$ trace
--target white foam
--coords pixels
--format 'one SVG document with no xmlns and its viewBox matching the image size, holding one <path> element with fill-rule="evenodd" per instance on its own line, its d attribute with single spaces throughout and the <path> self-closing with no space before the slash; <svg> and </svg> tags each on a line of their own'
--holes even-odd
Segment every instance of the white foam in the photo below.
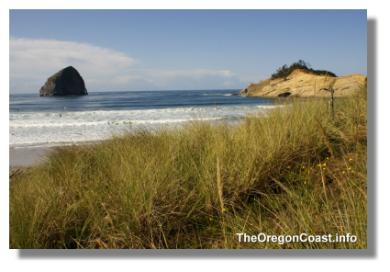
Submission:
<svg viewBox="0 0 390 272">
<path fill-rule="evenodd" d="M 10 146 L 14 147 L 23 146 L 50 145 L 59 145 L 101 140 L 137 129 L 154 129 L 169 126 L 177 126 L 185 122 L 198 120 L 205 121 L 215 121 L 222 120 L 226 121 L 239 119 L 248 114 L 262 112 L 275 106 L 242 105 L 238 106 L 234 106 L 194 107 L 168 108 L 160 109 L 124 110 L 98 111 L 80 111 L 58 112 L 38 112 L 10 113 Z"/>
</svg>

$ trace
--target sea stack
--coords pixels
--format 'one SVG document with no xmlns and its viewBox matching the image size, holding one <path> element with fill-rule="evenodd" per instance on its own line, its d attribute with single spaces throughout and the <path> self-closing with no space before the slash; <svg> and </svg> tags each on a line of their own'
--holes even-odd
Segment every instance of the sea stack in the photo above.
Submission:
<svg viewBox="0 0 390 272">
<path fill-rule="evenodd" d="M 47 79 L 46 83 L 41 87 L 40 92 L 40 96 L 57 96 L 78 95 L 86 95 L 88 94 L 86 89 L 85 84 L 83 79 L 77 70 L 73 66 L 69 66 L 59 71 Z"/>
</svg>

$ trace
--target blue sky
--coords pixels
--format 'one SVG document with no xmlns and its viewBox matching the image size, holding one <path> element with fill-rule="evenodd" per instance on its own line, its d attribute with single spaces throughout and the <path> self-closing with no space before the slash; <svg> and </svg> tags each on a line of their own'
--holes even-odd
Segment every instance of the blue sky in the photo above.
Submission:
<svg viewBox="0 0 390 272">
<path fill-rule="evenodd" d="M 365 10 L 285 10 L 94 10 L 11 10 L 10 15 L 10 80 L 11 92 L 36 92 L 49 76 L 65 66 L 72 65 L 78 69 L 86 81 L 88 90 L 97 91 L 179 89 L 214 89 L 241 88 L 251 82 L 256 82 L 269 76 L 277 67 L 302 59 L 310 63 L 313 68 L 330 70 L 339 75 L 354 73 L 367 73 L 367 19 Z"/>
</svg>

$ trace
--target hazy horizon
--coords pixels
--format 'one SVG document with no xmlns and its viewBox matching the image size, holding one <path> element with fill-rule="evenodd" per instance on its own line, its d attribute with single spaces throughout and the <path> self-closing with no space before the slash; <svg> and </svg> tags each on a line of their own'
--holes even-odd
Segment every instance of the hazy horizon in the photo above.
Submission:
<svg viewBox="0 0 390 272">
<path fill-rule="evenodd" d="M 65 67 L 71 65 L 78 69 L 85 81 L 89 92 L 116 91 L 239 89 L 250 83 L 266 78 L 279 67 L 303 59 L 315 69 L 329 70 L 339 75 L 358 73 L 367 74 L 367 17 L 366 10 L 10 10 L 10 93 L 37 93 L 48 77 Z"/>
<path fill-rule="evenodd" d="M 163 89 L 159 90 L 155 89 L 137 90 L 88 90 L 87 88 L 88 94 L 88 95 L 92 93 L 103 93 L 112 92 L 112 93 L 116 92 L 120 93 L 121 92 L 166 92 L 187 91 L 189 92 L 194 91 L 238 91 L 242 89 L 238 88 L 228 88 L 222 89 L 224 88 L 216 89 L 218 88 L 204 89 L 187 89 L 181 88 L 183 89 Z M 35 94 L 39 96 L 39 90 L 36 92 L 11 92 L 10 95 L 26 95 Z M 66 96 L 61 96 L 64 97 Z"/>
</svg>

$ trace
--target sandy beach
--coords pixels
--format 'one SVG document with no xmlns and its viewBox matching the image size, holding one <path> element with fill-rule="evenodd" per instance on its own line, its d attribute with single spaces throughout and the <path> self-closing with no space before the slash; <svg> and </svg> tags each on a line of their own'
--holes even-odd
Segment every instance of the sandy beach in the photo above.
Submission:
<svg viewBox="0 0 390 272">
<path fill-rule="evenodd" d="M 9 150 L 9 165 L 11 168 L 18 167 L 25 167 L 34 166 L 44 161 L 47 156 L 49 153 L 53 148 L 54 147 L 10 147 Z"/>
</svg>

